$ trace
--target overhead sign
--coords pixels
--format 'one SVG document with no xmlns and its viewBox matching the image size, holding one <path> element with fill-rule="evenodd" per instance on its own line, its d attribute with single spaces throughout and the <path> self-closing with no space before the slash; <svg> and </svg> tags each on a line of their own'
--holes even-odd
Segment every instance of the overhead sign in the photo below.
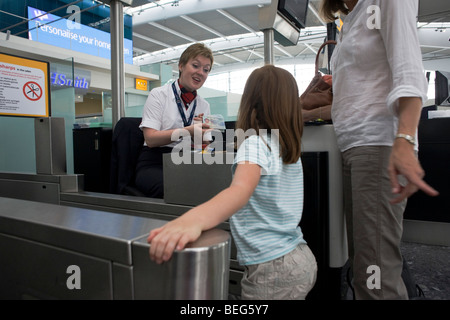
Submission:
<svg viewBox="0 0 450 320">
<path fill-rule="evenodd" d="M 91 71 L 82 69 L 64 66 L 50 65 L 50 79 L 51 89 L 54 90 L 63 89 L 69 87 L 75 87 L 75 94 L 83 94 L 87 93 L 90 87 L 91 79 Z"/>
<path fill-rule="evenodd" d="M 0 54 L 0 115 L 24 116 L 37 117 L 49 117 L 50 113 L 49 90 L 49 63 L 41 61 L 3 54 Z"/>
<path fill-rule="evenodd" d="M 64 19 L 60 17 L 32 7 L 28 7 L 28 17 L 29 39 L 32 40 L 76 51 L 110 59 L 111 55 L 110 33 L 105 32 L 88 26 L 83 25 L 75 21 Z M 133 46 L 131 40 L 124 38 L 124 63 L 133 64 Z"/>
<path fill-rule="evenodd" d="M 135 86 L 137 90 L 141 90 L 146 91 L 148 90 L 148 81 L 144 79 L 135 78 Z"/>
</svg>

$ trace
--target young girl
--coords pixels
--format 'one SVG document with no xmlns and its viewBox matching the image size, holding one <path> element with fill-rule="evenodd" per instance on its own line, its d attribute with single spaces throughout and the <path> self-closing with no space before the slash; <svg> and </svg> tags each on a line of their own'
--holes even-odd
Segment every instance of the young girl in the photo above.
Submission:
<svg viewBox="0 0 450 320">
<path fill-rule="evenodd" d="M 301 161 L 301 139 L 303 127 L 297 84 L 292 75 L 285 70 L 268 64 L 254 71 L 247 81 L 241 101 L 236 128 L 255 133 L 244 140 L 238 149 L 233 166 L 234 175 L 231 185 L 210 200 L 190 210 L 183 215 L 160 228 L 152 230 L 148 238 L 151 259 L 159 263 L 169 260 L 174 250 L 182 250 L 187 243 L 194 241 L 200 236 L 201 232 L 212 228 L 230 218 L 231 232 L 237 248 L 239 264 L 246 266 L 241 284 L 242 290 L 241 299 L 304 299 L 315 283 L 317 271 L 317 264 L 314 256 L 306 244 L 299 223 L 302 215 L 303 201 L 303 173 Z"/>
</svg>

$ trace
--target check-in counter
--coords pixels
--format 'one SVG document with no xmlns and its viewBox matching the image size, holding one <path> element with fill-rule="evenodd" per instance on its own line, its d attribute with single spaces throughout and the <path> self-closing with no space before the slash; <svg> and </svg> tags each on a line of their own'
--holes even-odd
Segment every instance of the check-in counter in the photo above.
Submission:
<svg viewBox="0 0 450 320">
<path fill-rule="evenodd" d="M 235 156 L 222 154 L 222 161 L 219 154 L 207 156 L 207 163 L 202 159 L 192 159 L 192 164 L 176 164 L 167 153 L 163 159 L 164 163 L 165 199 L 157 199 L 83 191 L 79 183 L 74 182 L 75 188 L 61 188 L 67 178 L 72 182 L 72 177 L 58 177 L 51 176 L 52 188 L 48 188 L 40 181 L 50 179 L 39 175 L 0 174 L 0 185 L 13 186 L 14 192 L 5 196 L 21 199 L 22 195 L 20 191 L 21 186 L 29 184 L 33 186 L 33 198 L 28 200 L 39 201 L 39 195 L 43 192 L 52 194 L 51 202 L 65 208 L 84 209 L 97 212 L 93 217 L 110 213 L 119 214 L 121 220 L 125 216 L 134 221 L 145 221 L 155 219 L 159 221 L 167 221 L 181 215 L 192 207 L 209 199 L 229 185 L 232 179 L 230 158 Z M 305 236 L 319 263 L 319 276 L 317 284 L 310 296 L 317 298 L 339 298 L 340 270 L 347 258 L 345 235 L 345 227 L 342 209 L 342 182 L 340 164 L 340 155 L 336 145 L 333 127 L 329 125 L 305 127 L 302 145 L 303 151 L 302 158 L 305 175 L 305 205 L 301 224 Z M 229 268 L 229 294 L 239 295 L 243 269 L 236 260 L 236 250 L 231 238 L 231 259 L 226 262 Z M 130 279 L 129 262 L 115 261 L 111 275 L 125 275 Z M 137 293 L 127 288 L 113 291 L 115 296 L 126 297 L 136 297 Z M 145 244 L 141 233 L 132 240 L 124 239 L 138 249 Z M 227 232 L 231 229 L 227 221 L 217 227 Z M 88 243 L 96 243 L 98 238 L 92 238 Z M 145 250 L 136 250 L 142 253 L 142 257 L 146 257 Z M 115 218 L 117 226 L 124 224 Z M 117 284 L 129 282 L 117 281 Z M 143 228 L 148 232 L 151 228 Z M 100 242 L 106 240 L 100 237 Z M 17 176 L 21 181 L 17 182 Z"/>
<path fill-rule="evenodd" d="M 333 145 L 334 133 L 326 128 L 312 128 L 320 131 L 324 139 L 332 140 L 326 143 L 314 142 L 319 136 L 305 128 L 302 159 L 304 170 L 304 206 L 301 226 L 305 239 L 316 257 L 319 268 L 319 273 L 316 285 L 309 297 L 315 299 L 332 298 L 339 299 L 340 277 L 341 269 L 347 260 L 344 228 L 342 206 L 342 188 L 337 185 L 342 182 L 340 174 L 341 170 L 336 171 L 340 163 L 329 162 L 338 160 L 335 142 Z M 163 155 L 164 177 L 164 202 L 173 205 L 199 205 L 230 185 L 232 178 L 232 165 L 235 154 L 220 153 L 216 155 L 197 153 L 193 152 L 181 162 L 177 154 L 167 154 Z M 243 268 L 238 263 L 236 256 L 236 248 L 232 244 L 230 268 L 230 293 L 239 295 Z M 225 223 L 225 228 L 229 231 L 229 226 Z"/>
<path fill-rule="evenodd" d="M 60 194 L 66 192 L 77 192 L 82 189 L 84 177 L 81 175 L 58 175 L 40 174 L 20 173 L 0 172 L 0 197 L 7 197 L 25 200 L 36 201 L 48 203 L 59 204 L 60 202 Z"/>
<path fill-rule="evenodd" d="M 314 126 L 305 126 L 302 139 L 302 158 L 314 157 L 316 153 L 327 153 L 326 168 L 316 174 L 328 176 L 321 184 L 327 184 L 328 208 L 329 240 L 329 267 L 336 268 L 343 267 L 348 257 L 343 206 L 342 168 L 341 154 L 337 146 L 336 138 L 333 126 L 329 124 Z M 209 199 L 219 191 L 229 186 L 232 178 L 230 160 L 234 157 L 223 153 L 213 156 L 207 154 L 202 156 L 207 158 L 208 164 L 202 159 L 201 154 L 192 154 L 188 161 L 181 163 L 173 162 L 171 153 L 163 156 L 165 189 L 164 198 L 165 202 L 169 204 L 192 205 L 197 205 Z M 311 170 L 318 170 L 318 167 L 312 168 L 309 167 L 315 165 L 312 161 L 302 163 Z M 305 184 L 305 189 L 309 188 Z"/>
<path fill-rule="evenodd" d="M 434 245 L 439 245 L 450 246 L 450 220 L 449 209 L 450 187 L 449 179 L 450 175 L 450 118 L 434 118 L 432 119 L 421 119 L 419 124 L 418 131 L 419 152 L 418 155 L 420 163 L 425 173 L 424 180 L 435 189 L 439 191 L 439 195 L 435 197 L 429 196 L 420 190 L 411 196 L 408 200 L 404 215 L 404 221 L 403 225 L 404 229 L 403 237 L 404 241 L 423 243 Z"/>
<path fill-rule="evenodd" d="M 169 262 L 159 265 L 149 259 L 149 246 L 146 239 L 150 230 L 161 226 L 167 221 L 142 217 L 8 198 L 0 198 L 0 298 L 5 299 L 226 299 L 228 295 L 228 278 L 230 246 L 230 234 L 224 230 L 214 229 L 203 233 L 197 241 L 190 244 L 183 251 L 176 251 Z"/>
<path fill-rule="evenodd" d="M 341 154 L 338 148 L 333 125 L 330 124 L 318 125 L 305 126 L 302 139 L 302 149 L 304 153 L 313 152 L 328 152 L 328 171 L 329 217 L 329 266 L 333 268 L 339 268 L 344 265 L 348 257 L 345 221 L 343 206 L 343 192 L 342 165 Z"/>
<path fill-rule="evenodd" d="M 163 155 L 164 195 L 164 201 L 169 204 L 189 205 L 192 206 L 198 205 L 212 198 L 219 192 L 229 186 L 232 180 L 232 173 L 231 169 L 235 154 L 234 153 L 220 152 L 216 154 L 193 152 L 189 156 L 182 159 L 175 153 L 168 153 Z"/>
</svg>

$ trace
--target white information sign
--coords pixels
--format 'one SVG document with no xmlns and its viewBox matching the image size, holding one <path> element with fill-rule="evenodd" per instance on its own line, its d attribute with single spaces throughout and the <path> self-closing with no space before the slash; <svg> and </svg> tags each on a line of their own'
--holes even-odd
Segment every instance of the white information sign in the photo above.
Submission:
<svg viewBox="0 0 450 320">
<path fill-rule="evenodd" d="M 33 117 L 49 117 L 50 113 L 49 96 L 49 66 L 47 62 L 23 58 L 4 54 L 0 54 L 0 115 L 26 116 Z"/>
</svg>

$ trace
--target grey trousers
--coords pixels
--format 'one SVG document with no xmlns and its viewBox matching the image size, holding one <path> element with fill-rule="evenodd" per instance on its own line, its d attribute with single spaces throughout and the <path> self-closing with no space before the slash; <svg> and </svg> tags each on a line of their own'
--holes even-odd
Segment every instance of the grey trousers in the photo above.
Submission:
<svg viewBox="0 0 450 320">
<path fill-rule="evenodd" d="M 344 152 L 343 155 L 344 210 L 346 217 L 349 255 L 353 265 L 353 283 L 356 299 L 408 299 L 407 290 L 401 277 L 402 269 L 402 257 L 400 249 L 400 245 L 403 229 L 403 215 L 406 204 L 406 200 L 399 204 L 393 205 L 388 202 L 392 197 L 389 175 L 387 170 L 391 148 L 383 146 L 369 146 L 367 147 L 355 147 Z"/>
</svg>

